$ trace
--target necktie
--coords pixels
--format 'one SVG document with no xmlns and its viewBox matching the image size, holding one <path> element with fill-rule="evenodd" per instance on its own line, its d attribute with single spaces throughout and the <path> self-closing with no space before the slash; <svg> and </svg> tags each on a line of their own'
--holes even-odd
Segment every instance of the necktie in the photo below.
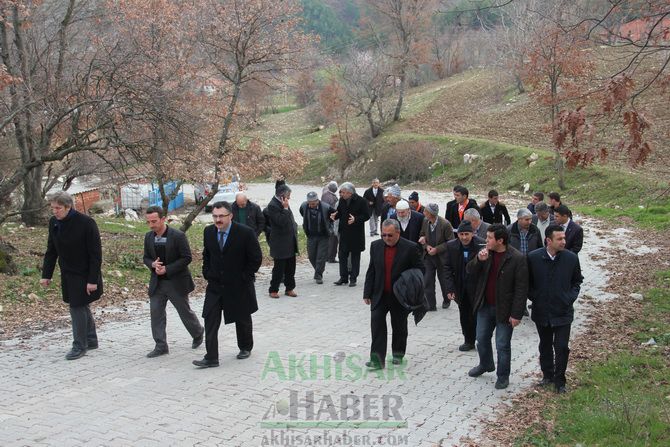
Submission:
<svg viewBox="0 0 670 447">
<path fill-rule="evenodd" d="M 223 250 L 225 240 L 224 238 L 224 234 L 226 234 L 222 231 L 219 231 L 218 234 L 219 244 L 220 250 Z"/>
</svg>

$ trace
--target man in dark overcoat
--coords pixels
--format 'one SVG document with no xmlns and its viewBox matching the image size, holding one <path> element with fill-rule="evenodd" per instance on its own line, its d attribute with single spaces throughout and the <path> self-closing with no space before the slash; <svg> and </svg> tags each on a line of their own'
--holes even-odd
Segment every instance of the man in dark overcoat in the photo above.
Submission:
<svg viewBox="0 0 670 447">
<path fill-rule="evenodd" d="M 296 298 L 295 285 L 296 257 L 298 253 L 297 232 L 297 226 L 289 203 L 291 195 L 291 189 L 285 184 L 280 184 L 276 190 L 276 194 L 269 203 L 264 212 L 266 216 L 266 235 L 268 244 L 270 248 L 270 255 L 273 259 L 272 275 L 269 290 L 270 297 L 275 299 L 279 298 L 279 286 L 283 281 L 285 288 L 285 295 Z"/>
<path fill-rule="evenodd" d="M 384 196 L 384 189 L 381 187 L 379 179 L 375 178 L 372 182 L 371 187 L 366 190 L 363 195 L 364 199 L 368 202 L 370 218 L 369 220 L 370 236 L 378 235 L 378 226 L 380 222 L 381 213 L 385 203 Z"/>
<path fill-rule="evenodd" d="M 206 227 L 203 234 L 204 244 L 202 273 L 207 282 L 203 314 L 205 320 L 206 346 L 207 353 L 202 360 L 196 360 L 192 363 L 199 367 L 219 367 L 218 334 L 223 313 L 224 324 L 235 323 L 239 351 L 237 359 L 248 359 L 253 347 L 252 314 L 258 310 L 255 288 L 255 275 L 262 262 L 262 251 L 254 232 L 249 227 L 233 222 L 231 207 L 227 202 L 218 202 L 213 205 L 212 215 L 215 223 Z"/>
<path fill-rule="evenodd" d="M 340 198 L 336 212 L 331 214 L 331 219 L 339 221 L 338 230 L 340 235 L 339 246 L 339 256 L 340 278 L 334 284 L 339 285 L 347 284 L 351 287 L 355 287 L 360 270 L 360 262 L 361 252 L 365 250 L 365 223 L 369 218 L 369 208 L 365 199 L 356 194 L 354 184 L 345 181 L 340 188 Z M 351 256 L 351 270 L 349 270 L 348 260 Z"/>
<path fill-rule="evenodd" d="M 196 349 L 202 344 L 204 329 L 195 313 L 191 308 L 189 302 L 189 293 L 193 291 L 195 287 L 189 268 L 192 258 L 190 247 L 186 235 L 179 230 L 169 227 L 166 223 L 166 217 L 162 208 L 158 206 L 149 206 L 146 211 L 146 220 L 150 230 L 145 234 L 143 262 L 151 273 L 148 291 L 150 299 L 151 329 L 155 344 L 154 349 L 148 353 L 146 357 L 153 358 L 169 353 L 166 330 L 167 319 L 166 314 L 167 301 L 171 302 L 177 311 L 182 322 L 192 338 L 192 348 Z"/>
<path fill-rule="evenodd" d="M 90 349 L 98 349 L 98 341 L 95 324 L 89 305 L 101 297 L 103 290 L 101 270 L 102 259 L 101 238 L 96 223 L 92 218 L 76 211 L 72 197 L 64 191 L 60 191 L 48 197 L 53 216 L 49 222 L 47 249 L 43 261 L 41 285 L 45 287 L 49 285 L 57 262 L 60 268 L 62 296 L 64 302 L 68 303 L 72 321 L 73 341 L 72 348 L 65 357 L 69 360 L 79 359 Z"/>
</svg>

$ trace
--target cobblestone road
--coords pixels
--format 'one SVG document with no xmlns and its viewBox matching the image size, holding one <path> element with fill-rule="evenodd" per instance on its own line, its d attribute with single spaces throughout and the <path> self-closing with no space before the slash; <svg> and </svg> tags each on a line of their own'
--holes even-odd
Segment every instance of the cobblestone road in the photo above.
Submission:
<svg viewBox="0 0 670 447">
<path fill-rule="evenodd" d="M 204 354 L 204 346 L 194 351 L 190 347 L 191 341 L 172 307 L 168 307 L 169 355 L 150 360 L 144 356 L 153 347 L 147 306 L 129 321 L 104 324 L 99 330 L 100 348 L 73 362 L 63 359 L 70 342 L 70 334 L 64 331 L 41 335 L 26 341 L 12 340 L 0 344 L 0 446 L 67 446 L 71 445 L 110 446 L 220 445 L 225 446 L 287 445 L 406 445 L 413 446 L 458 445 L 462 435 L 477 439 L 482 419 L 494 417 L 495 406 L 532 383 L 537 375 L 537 334 L 528 318 L 513 332 L 511 385 L 507 390 L 494 391 L 495 373 L 490 373 L 474 379 L 467 376 L 468 369 L 477 364 L 477 352 L 460 353 L 457 348 L 462 341 L 456 306 L 427 315 L 418 327 L 410 323 L 407 364 L 380 377 L 375 374 L 358 375 L 370 347 L 369 310 L 362 302 L 362 283 L 355 288 L 333 286 L 332 282 L 337 279 L 337 264 L 328 264 L 324 285 L 314 285 L 309 265 L 298 266 L 298 298 L 268 299 L 268 270 L 264 270 L 257 281 L 260 309 L 254 316 L 255 349 L 249 360 L 236 360 L 237 349 L 232 325 L 220 330 L 221 367 L 197 371 L 190 363 Z M 586 280 L 582 295 L 606 300 L 604 258 L 590 255 L 605 251 L 609 242 L 602 230 L 586 229 L 586 248 L 581 257 Z M 271 428 L 290 421 L 291 401 L 297 399 L 303 404 L 297 408 L 297 418 L 317 427 Z M 384 403 L 401 427 L 371 427 L 382 417 Z M 324 424 L 347 419 L 367 422 L 361 426 L 328 427 Z M 193 297 L 192 303 L 199 314 L 203 302 L 202 297 Z M 579 309 L 573 337 L 578 337 L 581 321 Z M 317 421 L 309 420 L 310 411 L 318 415 Z M 362 263 L 364 272 L 368 261 L 366 251 Z M 356 401 L 367 396 L 367 405 Z M 305 400 L 314 402 L 311 407 L 304 405 Z M 343 398 L 347 406 L 341 415 Z"/>
</svg>

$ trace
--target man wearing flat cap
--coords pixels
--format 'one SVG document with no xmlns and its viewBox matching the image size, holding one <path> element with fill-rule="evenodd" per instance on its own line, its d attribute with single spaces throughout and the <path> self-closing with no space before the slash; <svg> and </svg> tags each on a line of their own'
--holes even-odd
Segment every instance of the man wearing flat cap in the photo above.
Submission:
<svg viewBox="0 0 670 447">
<path fill-rule="evenodd" d="M 354 185 L 348 181 L 340 185 L 340 198 L 337 210 L 329 215 L 333 221 L 337 220 L 340 238 L 339 251 L 340 278 L 334 285 L 343 285 L 348 283 L 350 287 L 355 287 L 360 270 L 360 262 L 361 252 L 365 250 L 365 223 L 369 218 L 369 208 L 365 199 L 357 194 Z M 348 261 L 351 256 L 351 270 Z"/>
<path fill-rule="evenodd" d="M 447 290 L 446 273 L 444 268 L 446 259 L 447 242 L 453 238 L 453 229 L 450 223 L 444 218 L 439 215 L 439 206 L 434 203 L 430 203 L 424 209 L 423 213 L 425 217 L 421 226 L 419 243 L 422 247 L 424 267 L 425 267 L 424 278 L 425 295 L 429 305 L 428 311 L 436 311 L 436 275 L 441 287 L 443 302 L 443 308 L 449 307 L 450 301 L 447 296 Z"/>
<path fill-rule="evenodd" d="M 307 245 L 308 257 L 311 264 L 315 271 L 314 278 L 317 284 L 323 284 L 322 278 L 328 253 L 329 239 L 333 232 L 333 223 L 329 216 L 335 210 L 327 204 L 319 200 L 317 193 L 312 191 L 307 194 L 306 201 L 301 204 L 299 211 L 303 218 L 303 229 L 307 237 Z"/>
</svg>

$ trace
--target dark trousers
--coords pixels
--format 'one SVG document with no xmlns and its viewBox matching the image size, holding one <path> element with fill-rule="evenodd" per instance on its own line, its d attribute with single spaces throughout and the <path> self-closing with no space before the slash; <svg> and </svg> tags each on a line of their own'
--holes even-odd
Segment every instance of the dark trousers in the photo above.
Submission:
<svg viewBox="0 0 670 447">
<path fill-rule="evenodd" d="M 283 282 L 287 291 L 295 289 L 296 284 L 295 280 L 296 262 L 296 257 L 294 256 L 290 258 L 280 259 L 274 259 L 272 274 L 269 290 L 269 292 L 278 292 L 280 284 Z"/>
<path fill-rule="evenodd" d="M 391 316 L 392 338 L 392 355 L 396 358 L 403 358 L 406 351 L 408 331 L 407 324 L 408 310 L 401 306 L 396 297 L 392 294 L 384 294 L 379 304 L 371 312 L 371 332 L 372 340 L 370 358 L 371 361 L 384 365 L 387 349 L 387 330 L 386 315 L 390 312 Z"/>
<path fill-rule="evenodd" d="M 497 376 L 501 378 L 508 378 L 510 374 L 511 364 L 511 338 L 513 333 L 513 329 L 510 323 L 506 321 L 501 323 L 496 321 L 496 308 L 485 303 L 477 314 L 476 332 L 477 346 L 480 361 L 480 365 L 488 369 L 494 369 L 493 352 L 491 342 L 492 336 L 495 329 L 495 337 L 497 356 Z"/>
<path fill-rule="evenodd" d="M 476 331 L 477 319 L 476 315 L 473 311 L 471 302 L 469 296 L 466 294 L 460 298 L 458 306 L 460 323 L 465 343 L 474 344 L 476 339 Z"/>
<path fill-rule="evenodd" d="M 447 291 L 446 277 L 442 261 L 438 257 L 439 255 L 432 256 L 426 255 L 424 259 L 424 265 L 425 269 L 424 276 L 424 287 L 425 295 L 429 305 L 429 309 L 436 309 L 436 275 L 439 282 L 442 293 L 442 298 L 444 302 L 448 302 Z"/>
<path fill-rule="evenodd" d="M 167 302 L 170 301 L 177 311 L 182 322 L 192 338 L 200 337 L 204 332 L 204 328 L 200 323 L 197 316 L 190 307 L 189 302 L 188 295 L 182 295 L 175 292 L 170 280 L 159 280 L 157 289 L 150 299 L 151 327 L 153 337 L 155 341 L 155 348 L 162 351 L 168 351 L 166 331 L 166 310 Z"/>
<path fill-rule="evenodd" d="M 339 240 L 338 236 L 336 234 L 329 236 L 328 249 L 328 262 L 335 262 L 337 255 L 338 250 Z"/>
<path fill-rule="evenodd" d="M 329 236 L 310 236 L 307 240 L 307 248 L 309 261 L 315 270 L 314 279 L 321 279 L 324 272 L 328 250 Z"/>
<path fill-rule="evenodd" d="M 566 382 L 565 374 L 567 367 L 569 355 L 569 341 L 571 326 L 570 324 L 552 327 L 550 326 L 542 326 L 536 323 L 537 330 L 540 340 L 539 344 L 540 362 L 541 369 L 545 378 L 553 379 L 554 384 L 558 387 L 565 386 Z"/>
<path fill-rule="evenodd" d="M 89 345 L 97 345 L 98 342 L 94 318 L 88 304 L 84 306 L 69 307 L 72 322 L 73 342 L 72 347 L 76 350 L 87 350 Z"/>
<path fill-rule="evenodd" d="M 218 333 L 222 320 L 222 310 L 213 310 L 205 317 L 206 351 L 205 359 L 212 360 L 219 360 L 218 341 Z M 241 350 L 251 351 L 253 348 L 253 328 L 251 315 L 238 319 L 235 323 L 238 348 Z"/>
<path fill-rule="evenodd" d="M 339 261 L 340 279 L 346 282 L 347 281 L 355 282 L 360 272 L 360 265 L 361 251 L 352 251 L 344 245 L 340 243 L 339 252 Z M 351 256 L 351 266 L 349 266 L 349 259 Z"/>
</svg>

